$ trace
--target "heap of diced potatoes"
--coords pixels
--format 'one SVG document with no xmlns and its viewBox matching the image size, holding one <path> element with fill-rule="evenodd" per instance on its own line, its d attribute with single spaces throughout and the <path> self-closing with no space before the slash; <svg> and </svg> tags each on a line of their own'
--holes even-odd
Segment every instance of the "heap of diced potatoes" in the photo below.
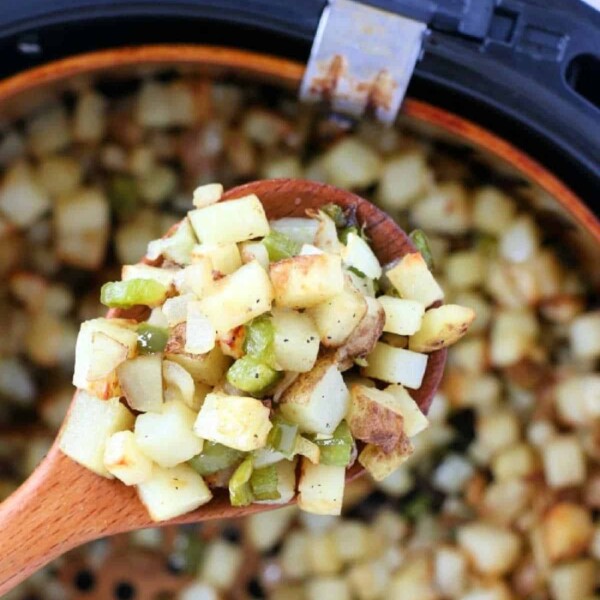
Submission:
<svg viewBox="0 0 600 600">
<path fill-rule="evenodd" d="M 223 187 L 213 183 L 195 190 L 195 207 L 167 237 L 149 243 L 146 262 L 122 267 L 122 281 L 104 284 L 100 298 L 107 307 L 124 310 L 145 308 L 145 318 L 100 318 L 83 322 L 78 336 L 73 384 L 79 389 L 59 440 L 62 452 L 98 474 L 134 486 L 153 519 L 159 521 L 182 515 L 210 501 L 213 488 L 228 488 L 232 506 L 245 506 L 254 502 L 285 505 L 297 495 L 300 508 L 319 514 L 340 514 L 347 468 L 356 460 L 378 481 L 396 470 L 412 453 L 411 439 L 429 424 L 408 391 L 420 389 L 430 353 L 462 338 L 474 318 L 474 310 L 456 305 L 440 305 L 444 293 L 427 267 L 426 247 L 382 268 L 354 217 L 333 204 L 299 218 L 285 218 L 269 222 L 259 198 L 253 195 L 220 203 Z"/>
</svg>

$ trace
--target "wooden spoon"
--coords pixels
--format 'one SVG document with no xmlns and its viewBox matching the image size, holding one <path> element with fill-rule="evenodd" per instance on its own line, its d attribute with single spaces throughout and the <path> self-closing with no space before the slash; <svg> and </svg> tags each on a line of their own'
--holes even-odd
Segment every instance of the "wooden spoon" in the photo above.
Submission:
<svg viewBox="0 0 600 600">
<path fill-rule="evenodd" d="M 278 506 L 256 504 L 240 508 L 230 506 L 227 490 L 215 490 L 214 497 L 209 503 L 190 513 L 169 521 L 154 523 L 138 498 L 135 489 L 124 485 L 120 481 L 102 478 L 73 461 L 62 453 L 55 442 L 46 457 L 23 485 L 0 505 L 0 596 L 9 590 L 33 572 L 70 549 L 93 539 L 142 528 L 236 517 L 271 509 Z M 331 186 L 300 180 L 281 179 L 255 182 L 232 189 L 224 195 L 227 200 L 254 193 L 260 198 L 270 219 L 305 215 L 305 211 L 331 202 L 355 210 L 358 222 L 364 225 L 375 252 L 382 265 L 416 250 L 405 233 L 382 211 L 358 196 Z M 447 351 L 441 350 L 431 354 L 421 388 L 410 393 L 426 413 L 443 374 Z M 357 463 L 348 473 L 349 480 L 363 472 Z"/>
</svg>

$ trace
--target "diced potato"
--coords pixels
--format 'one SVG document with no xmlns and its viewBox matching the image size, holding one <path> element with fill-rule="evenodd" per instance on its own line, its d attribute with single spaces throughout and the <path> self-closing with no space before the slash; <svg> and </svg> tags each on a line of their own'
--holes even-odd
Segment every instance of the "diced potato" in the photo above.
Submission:
<svg viewBox="0 0 600 600">
<path fill-rule="evenodd" d="M 243 564 L 244 558 L 243 551 L 239 545 L 220 539 L 211 542 L 208 546 L 199 573 L 201 579 L 220 590 L 227 590 L 232 588 L 235 582 L 238 573 Z"/>
<path fill-rule="evenodd" d="M 192 253 L 195 247 L 197 241 L 192 228 L 188 219 L 184 218 L 178 224 L 175 230 L 171 232 L 168 236 L 151 241 L 148 245 L 147 252 L 147 258 L 154 260 L 161 256 L 180 265 L 189 265 L 192 261 Z"/>
<path fill-rule="evenodd" d="M 476 570 L 482 574 L 487 575 L 500 576 L 510 571 L 520 557 L 521 551 L 521 540 L 519 536 L 511 531 L 481 521 L 475 521 L 459 527 L 457 537 L 459 546 L 465 551 Z"/>
<path fill-rule="evenodd" d="M 246 520 L 246 531 L 249 537 L 250 542 L 254 548 L 261 552 L 268 551 L 284 538 L 284 535 L 292 521 L 297 515 L 297 507 L 293 506 L 288 506 L 277 510 L 250 515 Z"/>
<path fill-rule="evenodd" d="M 581 559 L 576 561 L 571 562 L 560 565 L 554 568 L 550 574 L 549 581 L 553 600 L 579 600 L 585 598 L 592 598 L 593 593 L 597 583 L 597 563 L 591 559 Z"/>
<path fill-rule="evenodd" d="M 384 295 L 377 299 L 385 311 L 385 324 L 383 330 L 395 334 L 409 336 L 414 334 L 420 329 L 423 316 L 425 312 L 425 306 L 420 302 L 414 300 L 402 299 Z"/>
<path fill-rule="evenodd" d="M 505 481 L 514 478 L 525 478 L 533 475 L 539 470 L 540 464 L 537 456 L 534 450 L 530 445 L 524 443 L 521 443 L 502 449 L 494 458 L 492 466 L 492 470 L 495 480 L 500 481 Z"/>
<path fill-rule="evenodd" d="M 433 472 L 432 483 L 435 488 L 447 494 L 457 494 L 462 492 L 468 482 L 474 474 L 474 467 L 466 457 L 452 453 L 445 456 Z"/>
<path fill-rule="evenodd" d="M 475 314 L 472 309 L 453 304 L 447 304 L 437 308 L 433 308 L 426 311 L 423 317 L 421 327 L 409 340 L 409 349 L 418 352 L 431 352 L 455 343 L 467 332 L 468 328 L 475 318 Z"/>
<path fill-rule="evenodd" d="M 362 141 L 355 137 L 345 137 L 334 145 L 323 157 L 323 164 L 329 182 L 339 187 L 347 189 L 364 188 L 376 182 L 380 174 L 382 165 L 381 159 L 377 153 Z"/>
<path fill-rule="evenodd" d="M 399 498 L 410 492 L 415 487 L 415 479 L 411 471 L 407 468 L 398 468 L 383 479 L 377 482 L 377 487 L 390 497 Z"/>
<path fill-rule="evenodd" d="M 542 527 L 544 541 L 549 558 L 553 562 L 576 558 L 587 550 L 594 534 L 594 527 L 588 508 L 572 502 L 560 502 L 555 505 L 544 515 Z"/>
<path fill-rule="evenodd" d="M 413 300 L 420 302 L 427 307 L 435 302 L 443 299 L 444 295 L 443 291 L 436 281 L 429 270 L 425 261 L 420 253 L 412 253 L 404 256 L 396 266 L 386 272 L 387 277 L 399 293 L 402 298 Z"/>
<path fill-rule="evenodd" d="M 194 260 L 193 264 L 187 266 L 183 269 L 177 272 L 173 281 L 180 295 L 185 296 L 191 293 L 200 298 L 204 297 L 212 292 L 214 283 L 213 276 L 213 265 L 211 260 L 204 256 L 202 259 Z"/>
<path fill-rule="evenodd" d="M 65 156 L 50 156 L 43 159 L 40 164 L 38 170 L 38 179 L 41 186 L 45 189 L 47 193 L 53 196 L 57 196 L 65 194 L 73 193 L 79 185 L 82 177 L 82 170 L 80 165 L 75 159 Z"/>
<path fill-rule="evenodd" d="M 201 261 L 204 257 L 210 259 L 213 269 L 224 275 L 231 274 L 242 266 L 242 261 L 237 244 L 230 242 L 225 243 L 203 243 L 195 245 L 192 252 L 192 261 L 195 262 Z"/>
<path fill-rule="evenodd" d="M 488 365 L 488 345 L 486 340 L 481 336 L 475 337 L 468 337 L 461 341 L 453 347 L 448 359 L 449 365 L 457 368 L 470 375 L 474 375 L 482 373 Z"/>
<path fill-rule="evenodd" d="M 222 184 L 216 183 L 202 185 L 196 188 L 193 193 L 193 203 L 196 208 L 202 208 L 216 203 L 220 200 L 223 193 L 223 188 Z"/>
<path fill-rule="evenodd" d="M 208 353 L 200 356 L 196 355 L 189 355 L 181 353 L 183 347 L 182 345 L 180 351 L 175 352 L 173 348 L 165 354 L 165 358 L 181 365 L 189 372 L 194 380 L 198 382 L 213 386 L 217 385 L 223 378 L 231 363 L 231 359 L 223 354 L 220 348 L 216 347 Z"/>
<path fill-rule="evenodd" d="M 62 452 L 80 464 L 100 475 L 109 478 L 113 477 L 104 465 L 104 454 L 107 441 L 113 433 L 129 429 L 133 426 L 134 416 L 126 407 L 119 402 L 119 398 L 112 398 L 108 400 L 102 400 L 82 390 L 77 390 L 64 426 L 59 435 L 59 446 Z"/>
<path fill-rule="evenodd" d="M 68 146 L 71 141 L 71 129 L 65 107 L 62 104 L 52 103 L 40 111 L 36 111 L 32 118 L 30 118 L 26 124 L 28 144 L 31 151 L 38 157 L 58 151 Z"/>
<path fill-rule="evenodd" d="M 284 539 L 283 545 L 280 556 L 281 567 L 284 575 L 291 579 L 299 579 L 303 577 L 308 573 L 309 565 L 308 561 L 310 549 L 309 542 L 309 536 L 305 531 L 299 530 L 292 530 Z"/>
<path fill-rule="evenodd" d="M 184 464 L 169 468 L 154 467 L 151 475 L 148 479 L 137 486 L 138 493 L 141 501 L 149 512 L 151 517 L 155 521 L 164 521 L 188 513 L 211 500 L 212 495 L 201 476 L 196 473 L 192 468 Z"/>
<path fill-rule="evenodd" d="M 165 300 L 161 308 L 162 312 L 166 319 L 169 327 L 173 328 L 187 321 L 188 309 L 188 304 L 196 301 L 195 295 L 191 293 L 188 293 L 183 295 L 170 297 Z"/>
<path fill-rule="evenodd" d="M 301 436 L 296 441 L 295 453 L 300 456 L 307 458 L 311 463 L 315 464 L 319 464 L 320 460 L 320 447 L 313 442 Z"/>
<path fill-rule="evenodd" d="M 481 294 L 473 292 L 463 292 L 456 294 L 453 299 L 455 304 L 471 308 L 475 313 L 475 318 L 469 330 L 470 334 L 480 333 L 486 330 L 492 317 L 492 306 Z"/>
<path fill-rule="evenodd" d="M 447 282 L 450 287 L 457 290 L 468 289 L 481 285 L 484 282 L 486 273 L 486 263 L 483 255 L 475 250 L 456 251 L 449 256 L 444 264 Z"/>
<path fill-rule="evenodd" d="M 202 243 L 226 243 L 231 242 L 235 243 L 266 236 L 270 229 L 263 206 L 259 199 L 253 194 L 243 198 L 215 204 L 189 212 L 189 217 L 196 234 Z"/>
<path fill-rule="evenodd" d="M 468 564 L 465 556 L 458 548 L 451 546 L 442 546 L 435 550 L 434 565 L 434 572 L 435 582 L 437 587 L 445 597 L 455 598 L 461 596 L 465 589 L 467 584 L 468 570 Z"/>
<path fill-rule="evenodd" d="M 314 245 L 320 250 L 334 254 L 341 254 L 342 245 L 339 240 L 336 225 L 332 218 L 322 211 L 318 211 L 315 216 L 319 224 L 314 240 Z"/>
<path fill-rule="evenodd" d="M 533 219 L 528 214 L 515 219 L 503 233 L 500 239 L 499 248 L 500 255 L 505 259 L 511 262 L 520 263 L 530 260 L 537 253 L 540 242 L 540 233 Z"/>
<path fill-rule="evenodd" d="M 475 191 L 474 195 L 473 220 L 473 226 L 485 233 L 500 236 L 507 230 L 513 221 L 516 211 L 515 203 L 499 189 L 489 186 L 485 186 Z"/>
<path fill-rule="evenodd" d="M 314 244 L 320 223 L 317 219 L 301 217 L 286 217 L 269 222 L 272 229 L 284 235 L 297 243 L 302 245 L 307 244 Z"/>
<path fill-rule="evenodd" d="M 124 359 L 134 356 L 137 350 L 137 333 L 131 328 L 136 324 L 122 319 L 95 319 L 82 323 L 77 339 L 75 355 L 75 364 L 73 378 L 73 384 L 80 389 L 85 389 L 103 398 L 108 398 L 118 394 L 118 381 L 114 370 Z M 96 353 L 104 341 L 108 342 L 108 337 L 115 343 L 105 344 L 108 355 L 104 352 Z M 95 381 L 89 379 L 90 372 L 99 378 Z M 107 374 L 100 378 L 99 371 L 103 371 Z M 95 334 L 102 334 L 101 338 Z"/>
<path fill-rule="evenodd" d="M 351 402 L 346 419 L 353 438 L 381 447 L 384 451 L 389 453 L 397 446 L 404 435 L 402 415 L 394 409 L 395 397 L 377 389 L 355 384 L 350 387 Z"/>
<path fill-rule="evenodd" d="M 410 212 L 411 218 L 414 225 L 427 231 L 438 232 L 448 234 L 457 234 L 465 233 L 471 225 L 471 209 L 466 190 L 462 184 L 455 181 L 450 181 L 438 185 L 437 188 L 413 205 Z"/>
<path fill-rule="evenodd" d="M 218 591 L 212 586 L 206 583 L 196 580 L 182 588 L 178 596 L 178 600 L 219 600 Z"/>
<path fill-rule="evenodd" d="M 600 356 L 600 311 L 583 314 L 574 319 L 570 327 L 569 334 L 571 347 L 574 354 L 578 357 L 584 359 L 594 359 Z"/>
<path fill-rule="evenodd" d="M 369 527 L 364 523 L 354 520 L 347 519 L 338 521 L 330 534 L 336 547 L 337 553 L 344 563 L 352 563 L 369 558 L 369 540 L 370 534 Z"/>
<path fill-rule="evenodd" d="M 137 264 L 133 265 L 123 265 L 121 272 L 121 279 L 125 281 L 133 279 L 144 279 L 153 280 L 168 288 L 169 288 L 173 285 L 175 277 L 178 271 L 174 269 L 161 268 L 143 264 Z"/>
<path fill-rule="evenodd" d="M 206 397 L 194 425 L 194 430 L 197 435 L 205 439 L 220 443 L 231 448 L 243 451 L 251 451 L 265 446 L 268 433 L 272 427 L 269 418 L 269 409 L 258 400 L 248 397 L 235 396 L 213 393 L 209 393 Z"/>
<path fill-rule="evenodd" d="M 555 389 L 556 405 L 560 418 L 568 424 L 576 426 L 584 426 L 600 416 L 600 374 L 588 374 L 575 375 L 559 383 Z"/>
<path fill-rule="evenodd" d="M 357 234 L 350 232 L 348 235 L 346 245 L 342 252 L 342 257 L 344 264 L 359 270 L 369 278 L 374 279 L 379 279 L 382 274 L 382 269 L 378 259 L 369 245 Z"/>
<path fill-rule="evenodd" d="M 269 265 L 269 274 L 274 290 L 276 304 L 281 307 L 300 308 L 307 308 L 321 303 L 342 292 L 344 287 L 344 276 L 340 256 L 325 253 L 318 255 L 312 255 L 298 256 L 273 263 Z"/>
<path fill-rule="evenodd" d="M 359 291 L 365 296 L 375 298 L 375 288 L 374 281 L 366 277 L 359 276 L 357 273 L 350 270 L 345 269 L 345 274 L 355 288 Z"/>
<path fill-rule="evenodd" d="M 266 246 L 261 242 L 251 242 L 245 242 L 240 245 L 240 254 L 242 261 L 244 264 L 249 262 L 256 261 L 266 270 L 268 270 L 269 262 L 269 255 Z"/>
<path fill-rule="evenodd" d="M 339 347 L 349 338 L 367 312 L 367 304 L 362 294 L 348 284 L 342 292 L 307 310 L 307 314 L 313 319 L 320 336 L 321 343 L 327 347 Z"/>
<path fill-rule="evenodd" d="M 75 108 L 73 119 L 73 135 L 76 141 L 92 143 L 100 141 L 104 135 L 106 127 L 106 118 L 105 114 L 106 104 L 105 98 L 91 90 L 87 90 L 79 96 Z"/>
<path fill-rule="evenodd" d="M 339 515 L 341 512 L 345 481 L 345 467 L 340 467 L 324 465 L 314 465 L 306 459 L 302 459 L 301 473 L 298 488 L 298 505 L 301 509 L 312 513 L 326 515 Z"/>
<path fill-rule="evenodd" d="M 392 576 L 390 583 L 385 592 L 383 598 L 391 600 L 417 599 L 422 600 L 437 600 L 439 593 L 434 587 L 433 574 L 433 569 L 430 558 L 424 554 L 417 555 L 407 560 L 403 561 L 401 566 Z"/>
<path fill-rule="evenodd" d="M 182 365 L 170 360 L 162 360 L 162 375 L 164 383 L 164 398 L 166 402 L 177 401 L 182 402 L 188 407 L 193 409 L 195 404 L 194 395 L 195 397 L 195 387 L 193 379 L 189 372 Z"/>
<path fill-rule="evenodd" d="M 50 199 L 46 191 L 37 182 L 29 167 L 24 163 L 17 163 L 5 173 L 0 192 L 0 211 L 13 223 L 20 227 L 28 227 L 40 218 L 50 207 Z"/>
<path fill-rule="evenodd" d="M 258 262 L 254 261 L 243 266 L 230 275 L 216 282 L 212 293 L 201 300 L 201 310 L 208 318 L 216 330 L 217 334 L 222 334 L 270 310 L 273 298 L 273 287 L 267 275 Z"/>
<path fill-rule="evenodd" d="M 196 354 L 204 354 L 215 348 L 216 338 L 216 332 L 210 321 L 202 311 L 202 307 L 200 301 L 192 301 L 187 304 L 186 341 L 184 348 L 187 353 Z"/>
<path fill-rule="evenodd" d="M 173 467 L 190 459 L 202 451 L 203 440 L 196 436 L 193 430 L 196 413 L 179 400 L 172 400 L 163 404 L 159 412 L 142 414 L 137 417 L 134 430 L 135 440 L 141 451 L 159 465 L 165 468 Z"/>
<path fill-rule="evenodd" d="M 347 580 L 343 577 L 323 577 L 312 578 L 306 585 L 306 600 L 322 600 L 325 598 L 334 598 L 337 600 L 351 600 L 351 596 Z"/>
<path fill-rule="evenodd" d="M 412 389 L 418 389 L 421 385 L 426 368 L 428 359 L 427 355 L 399 348 L 395 348 L 387 344 L 378 342 L 373 350 L 367 357 L 368 366 L 362 369 L 362 374 L 367 377 L 372 377 L 390 383 L 398 383 Z"/>
<path fill-rule="evenodd" d="M 424 192 L 431 178 L 431 173 L 426 162 L 426 158 L 421 151 L 411 151 L 389 158 L 383 167 L 377 191 L 379 200 L 383 208 L 389 211 L 403 209 L 414 201 L 418 195 Z"/>
<path fill-rule="evenodd" d="M 149 354 L 124 361 L 117 368 L 117 374 L 121 390 L 126 399 L 128 404 L 132 409 L 140 412 L 159 411 L 163 402 L 162 354 Z"/>
<path fill-rule="evenodd" d="M 383 594 L 389 582 L 390 575 L 389 570 L 382 561 L 373 560 L 368 562 L 363 562 L 352 566 L 348 572 L 347 577 L 348 584 L 353 594 L 360 600 L 376 600 L 383 597 Z"/>
<path fill-rule="evenodd" d="M 296 156 L 291 155 L 289 156 L 278 156 L 272 157 L 265 161 L 261 167 L 260 178 L 262 179 L 285 178 L 302 178 L 303 172 L 303 168 L 299 158 Z"/>
<path fill-rule="evenodd" d="M 511 365 L 526 357 L 536 343 L 539 329 L 539 325 L 535 316 L 530 311 L 516 310 L 503 310 L 498 312 L 492 327 L 490 343 L 490 356 L 492 364 L 499 367 Z"/>
<path fill-rule="evenodd" d="M 586 477 L 586 462 L 582 447 L 579 441 L 574 436 L 564 435 L 553 437 L 544 443 L 541 449 L 546 482 L 552 488 L 560 488 L 574 486 L 584 484 Z"/>
<path fill-rule="evenodd" d="M 308 314 L 287 309 L 273 308 L 272 313 L 272 322 L 275 330 L 274 343 L 275 360 L 279 368 L 285 371 L 301 373 L 310 371 L 316 362 L 319 349 L 319 341 L 320 337 L 314 323 Z"/>
<path fill-rule="evenodd" d="M 108 240 L 110 225 L 108 203 L 103 194 L 98 190 L 89 188 L 81 190 L 75 194 L 63 197 L 56 203 L 54 211 L 54 224 L 56 235 L 56 246 L 58 256 L 62 262 L 84 269 L 96 269 L 103 261 Z"/>
<path fill-rule="evenodd" d="M 346 414 L 348 409 L 350 399 L 348 390 L 342 376 L 335 363 L 329 358 L 322 358 L 316 362 L 315 366 L 310 372 L 301 374 L 284 393 L 280 400 L 280 409 L 284 417 L 298 424 L 303 431 L 313 433 L 332 434 Z"/>
<path fill-rule="evenodd" d="M 111 435 L 106 442 L 104 454 L 104 465 L 111 474 L 127 485 L 136 485 L 146 480 L 150 477 L 152 470 L 152 461 L 144 455 L 135 440 L 133 432 L 129 431 L 120 431 Z"/>
<path fill-rule="evenodd" d="M 502 409 L 485 413 L 480 415 L 476 423 L 477 439 L 480 444 L 490 451 L 491 455 L 518 442 L 520 437 L 520 426 L 518 418 L 515 412 L 509 409 Z"/>
<path fill-rule="evenodd" d="M 359 455 L 358 460 L 361 465 L 366 469 L 375 481 L 381 481 L 387 478 L 403 464 L 409 458 L 412 453 L 412 446 L 406 437 L 395 449 L 387 453 L 381 448 L 372 444 L 367 444 Z"/>
</svg>

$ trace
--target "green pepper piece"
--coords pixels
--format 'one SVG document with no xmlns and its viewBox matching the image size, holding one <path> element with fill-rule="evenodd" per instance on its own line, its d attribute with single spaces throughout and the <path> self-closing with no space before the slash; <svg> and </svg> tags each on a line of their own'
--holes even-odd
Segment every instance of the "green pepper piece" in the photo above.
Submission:
<svg viewBox="0 0 600 600">
<path fill-rule="evenodd" d="M 333 220 L 337 228 L 345 228 L 348 224 L 347 219 L 342 208 L 338 205 L 333 203 L 329 203 L 322 206 L 320 210 Z"/>
<path fill-rule="evenodd" d="M 135 213 L 138 207 L 139 201 L 139 197 L 136 180 L 131 176 L 120 174 L 116 174 L 110 181 L 108 187 L 108 197 L 112 209 L 119 219 L 125 220 L 132 217 Z"/>
<path fill-rule="evenodd" d="M 320 447 L 320 463 L 333 466 L 347 466 L 351 458 L 354 442 L 348 426 L 346 422 L 342 421 L 335 430 L 332 438 L 324 439 L 316 439 L 312 440 Z"/>
<path fill-rule="evenodd" d="M 157 281 L 149 279 L 132 279 L 124 281 L 108 282 L 103 285 L 101 289 L 101 303 L 111 308 L 129 308 L 136 305 L 159 306 L 165 299 L 168 291 L 166 287 Z"/>
<path fill-rule="evenodd" d="M 433 257 L 426 234 L 420 229 L 414 229 L 409 235 L 410 239 L 421 254 L 427 265 L 430 270 L 434 270 L 434 264 Z"/>
<path fill-rule="evenodd" d="M 267 236 L 263 238 L 262 242 L 266 248 L 271 262 L 277 261 L 292 257 L 296 255 L 300 252 L 301 246 L 296 242 L 287 236 L 275 230 L 271 230 Z"/>
<path fill-rule="evenodd" d="M 233 449 L 218 443 L 205 440 L 202 452 L 188 461 L 188 463 L 196 472 L 202 476 L 213 474 L 221 470 L 229 468 L 242 460 L 244 453 L 238 450 Z"/>
<path fill-rule="evenodd" d="M 250 482 L 253 469 L 252 459 L 249 455 L 237 468 L 229 480 L 229 485 L 230 501 L 232 506 L 246 506 L 252 503 L 254 499 Z"/>
<path fill-rule="evenodd" d="M 272 420 L 273 426 L 268 435 L 267 440 L 267 446 L 290 459 L 295 453 L 296 443 L 298 435 L 298 426 L 284 419 L 277 414 Z"/>
<path fill-rule="evenodd" d="M 348 266 L 350 267 L 347 267 L 347 270 L 353 273 L 359 277 L 363 279 L 365 279 L 367 278 L 366 274 L 361 271 L 358 269 L 352 266 Z"/>
<path fill-rule="evenodd" d="M 145 323 L 141 323 L 137 328 L 137 346 L 139 354 L 143 355 L 160 352 L 164 351 L 169 335 L 168 330 Z"/>
<path fill-rule="evenodd" d="M 245 328 L 245 334 L 243 347 L 245 354 L 249 355 L 273 367 L 275 360 L 274 342 L 275 330 L 272 321 L 268 316 L 261 315 L 250 322 Z"/>
<path fill-rule="evenodd" d="M 352 233 L 362 238 L 361 231 L 355 226 L 350 226 L 344 228 L 339 231 L 338 237 L 341 243 L 345 245 L 348 243 L 348 236 Z"/>
<path fill-rule="evenodd" d="M 250 483 L 253 495 L 256 500 L 270 500 L 279 499 L 281 495 L 277 488 L 278 484 L 278 479 L 277 470 L 275 465 L 271 465 L 254 470 L 250 478 Z"/>
<path fill-rule="evenodd" d="M 282 373 L 274 370 L 270 366 L 250 355 L 247 355 L 234 362 L 227 372 L 227 381 L 235 387 L 243 391 L 253 394 L 261 394 L 265 392 L 280 379 Z"/>
</svg>

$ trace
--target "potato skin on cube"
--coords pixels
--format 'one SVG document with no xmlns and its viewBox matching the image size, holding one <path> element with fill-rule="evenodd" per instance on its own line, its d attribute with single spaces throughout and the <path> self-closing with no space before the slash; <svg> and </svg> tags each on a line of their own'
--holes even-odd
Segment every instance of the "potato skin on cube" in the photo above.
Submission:
<svg viewBox="0 0 600 600">
<path fill-rule="evenodd" d="M 444 292 L 434 278 L 421 254 L 417 252 L 405 255 L 400 262 L 386 273 L 389 280 L 403 298 L 419 301 L 427 307 L 435 302 L 444 299 Z"/>
<path fill-rule="evenodd" d="M 284 393 L 280 400 L 280 409 L 283 417 L 297 424 L 304 432 L 313 433 L 332 434 L 346 414 L 350 399 L 348 390 L 333 358 L 327 357 L 318 360 L 311 372 L 301 374 Z"/>
<path fill-rule="evenodd" d="M 475 318 L 475 313 L 472 309 L 453 304 L 447 304 L 437 308 L 429 309 L 423 317 L 421 328 L 409 339 L 409 349 L 418 352 L 432 352 L 453 344 L 465 335 L 470 325 Z"/>
<path fill-rule="evenodd" d="M 269 276 L 273 285 L 276 305 L 281 307 L 298 308 L 306 308 L 314 306 L 342 292 L 344 287 L 344 277 L 340 256 L 324 253 L 323 254 L 303 255 L 279 261 L 269 265 Z"/>
<path fill-rule="evenodd" d="M 194 432 L 200 437 L 242 451 L 250 451 L 265 447 L 267 436 L 272 426 L 269 420 L 269 408 L 255 398 L 239 396 L 234 396 L 217 393 L 209 393 L 206 397 L 194 425 Z"/>
<path fill-rule="evenodd" d="M 377 342 L 373 351 L 367 357 L 368 366 L 362 369 L 362 375 L 391 383 L 398 383 L 412 389 L 417 389 L 421 386 L 427 365 L 428 359 L 427 355 L 391 346 L 381 342 Z"/>
<path fill-rule="evenodd" d="M 345 467 L 339 467 L 319 464 L 315 465 L 303 457 L 298 488 L 298 505 L 301 509 L 315 514 L 328 515 L 337 515 L 341 514 L 345 480 Z"/>
<path fill-rule="evenodd" d="M 358 456 L 358 461 L 369 473 L 376 481 L 381 481 L 395 471 L 409 458 L 413 451 L 412 445 L 407 437 L 403 437 L 399 444 L 390 452 L 386 452 L 381 448 L 373 444 L 367 444 Z"/>
<path fill-rule="evenodd" d="M 119 431 L 130 429 L 134 422 L 134 415 L 116 398 L 105 400 L 96 397 L 83 390 L 78 390 L 75 395 L 66 421 L 59 438 L 59 446 L 63 453 L 85 467 L 104 477 L 113 478 L 104 465 L 104 454 L 107 441 L 111 435 Z"/>
<path fill-rule="evenodd" d="M 141 501 L 147 509 L 152 519 L 157 522 L 167 520 L 187 513 L 210 501 L 212 494 L 203 479 L 189 465 L 181 464 L 171 468 L 163 468 L 155 466 L 150 477 L 136 487 Z"/>
<path fill-rule="evenodd" d="M 199 309 L 209 320 L 216 330 L 217 335 L 221 335 L 233 329 L 270 310 L 273 299 L 273 287 L 265 271 L 256 261 L 252 261 L 216 283 L 211 294 L 200 300 Z"/>
<path fill-rule="evenodd" d="M 270 228 L 263 206 L 256 195 L 252 194 L 245 197 L 225 202 L 221 202 L 192 211 L 188 214 L 194 231 L 202 243 L 223 243 L 232 242 L 237 243 L 268 235 Z"/>
</svg>

